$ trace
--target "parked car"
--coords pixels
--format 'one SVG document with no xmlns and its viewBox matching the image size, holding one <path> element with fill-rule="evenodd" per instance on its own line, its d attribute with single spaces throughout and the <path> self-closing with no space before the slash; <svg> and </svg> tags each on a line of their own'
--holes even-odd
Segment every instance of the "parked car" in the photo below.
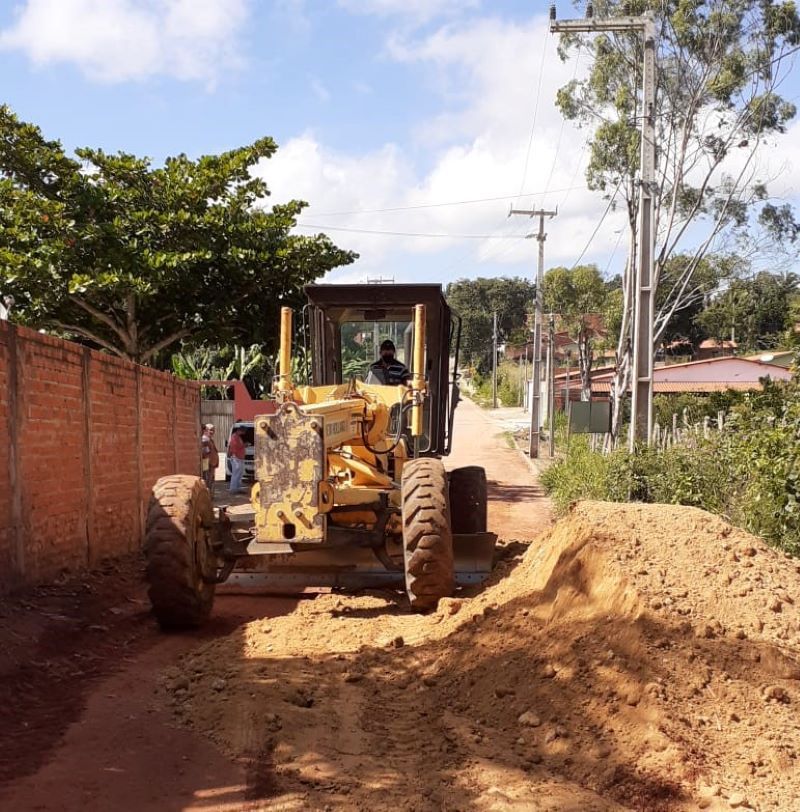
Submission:
<svg viewBox="0 0 800 812">
<path fill-rule="evenodd" d="M 243 438 L 246 447 L 245 452 L 245 464 L 244 479 L 254 479 L 255 473 L 255 469 L 254 454 L 255 450 L 254 441 L 254 421 L 240 421 L 233 424 L 231 431 L 231 436 L 236 428 L 245 428 L 245 433 Z M 232 471 L 230 461 L 226 453 L 226 480 L 231 480 Z M 225 447 L 226 451 L 230 440 L 230 435 L 226 441 Z"/>
</svg>

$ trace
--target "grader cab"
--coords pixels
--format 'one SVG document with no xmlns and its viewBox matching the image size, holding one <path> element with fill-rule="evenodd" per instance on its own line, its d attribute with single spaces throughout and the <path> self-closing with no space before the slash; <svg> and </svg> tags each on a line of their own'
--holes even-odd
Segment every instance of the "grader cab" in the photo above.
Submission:
<svg viewBox="0 0 800 812">
<path fill-rule="evenodd" d="M 461 320 L 448 307 L 439 285 L 307 285 L 308 304 L 302 311 L 303 350 L 292 374 L 292 311 L 282 308 L 279 371 L 274 384 L 275 412 L 255 417 L 255 479 L 247 509 L 214 505 L 201 478 L 182 475 L 164 477 L 156 483 L 149 507 L 145 543 L 150 600 L 162 628 L 197 626 L 209 615 L 217 586 L 224 583 L 226 591 L 293 592 L 312 586 L 357 590 L 375 587 L 404 587 L 413 608 L 434 609 L 440 598 L 452 595 L 456 586 L 481 582 L 490 572 L 496 537 L 487 531 L 486 473 L 475 465 L 446 472 L 441 458 L 451 451 L 454 414 L 458 401 L 457 372 Z M 389 339 L 397 349 L 395 362 L 408 370 L 396 384 L 379 383 L 378 347 Z"/>
</svg>

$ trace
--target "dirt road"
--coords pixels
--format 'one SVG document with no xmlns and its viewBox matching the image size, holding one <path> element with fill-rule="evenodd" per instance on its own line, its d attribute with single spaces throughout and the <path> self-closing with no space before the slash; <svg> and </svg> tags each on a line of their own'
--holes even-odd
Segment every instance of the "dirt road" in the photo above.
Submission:
<svg viewBox="0 0 800 812">
<path fill-rule="evenodd" d="M 398 592 L 383 591 L 355 596 L 325 594 L 299 600 L 219 597 L 212 623 L 201 634 L 169 637 L 158 634 L 143 598 L 140 562 L 129 562 L 0 605 L 0 808 L 19 810 L 282 810 L 524 812 L 743 810 L 800 810 L 800 563 L 704 511 L 680 506 L 582 503 L 555 525 L 524 461 L 509 445 L 491 416 L 464 402 L 452 465 L 484 463 L 491 488 L 490 522 L 503 538 L 491 582 L 442 601 L 436 613 L 413 615 Z"/>
<path fill-rule="evenodd" d="M 421 619 L 408 613 L 395 594 L 355 598 L 333 596 L 305 599 L 219 597 L 211 626 L 196 635 L 160 636 L 147 609 L 138 561 L 128 561 L 96 575 L 52 587 L 0 606 L 0 688 L 5 699 L 0 720 L 0 807 L 21 810 L 217 810 L 273 808 L 291 809 L 354 808 L 363 801 L 373 808 L 469 808 L 469 803 L 442 806 L 446 778 L 428 779 L 410 794 L 402 783 L 422 771 L 427 742 L 446 750 L 441 714 L 451 712 L 398 687 L 408 664 L 393 672 L 393 652 L 405 653 L 413 643 L 441 637 L 449 627 L 440 614 Z M 483 464 L 490 483 L 490 526 L 508 542 L 529 540 L 550 522 L 549 508 L 525 464 L 485 413 L 466 400 L 459 408 L 454 453 L 448 465 Z M 384 678 L 366 684 L 362 673 L 369 659 L 351 658 L 369 647 L 388 670 Z M 212 693 L 201 703 L 186 700 L 204 666 Z M 336 724 L 307 724 L 307 710 L 317 717 L 328 703 L 336 715 Z M 369 788 L 363 799 L 349 798 L 360 769 Z M 299 733 L 285 751 L 274 733 L 292 727 Z M 283 774 L 277 766 L 288 758 L 297 764 L 297 776 Z M 289 703 L 269 696 L 276 684 L 291 692 Z"/>
</svg>

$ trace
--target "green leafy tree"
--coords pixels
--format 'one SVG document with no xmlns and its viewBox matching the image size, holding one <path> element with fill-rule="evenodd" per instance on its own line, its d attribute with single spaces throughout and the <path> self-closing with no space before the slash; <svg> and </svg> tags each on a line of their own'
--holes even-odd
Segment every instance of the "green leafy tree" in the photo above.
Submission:
<svg viewBox="0 0 800 812">
<path fill-rule="evenodd" d="M 614 433 L 620 428 L 620 402 L 630 383 L 633 276 L 639 197 L 640 120 L 643 114 L 652 113 L 656 131 L 657 159 L 654 195 L 656 238 L 654 284 L 660 296 L 655 321 L 656 345 L 660 342 L 675 313 L 698 295 L 697 272 L 705 255 L 715 252 L 743 254 L 758 246 L 758 237 L 795 240 L 799 233 L 792 208 L 771 204 L 765 180 L 759 174 L 756 156 L 782 134 L 796 114 L 795 106 L 778 93 L 790 67 L 787 57 L 800 40 L 800 21 L 795 3 L 766 0 L 597 0 L 594 5 L 596 18 L 652 12 L 656 27 L 657 63 L 655 110 L 642 111 L 639 99 L 643 45 L 640 34 L 603 34 L 593 37 L 563 36 L 560 47 L 564 57 L 582 47 L 595 55 L 587 78 L 570 82 L 558 92 L 557 103 L 565 117 L 593 128 L 587 177 L 588 185 L 625 206 L 631 235 L 623 289 L 617 372 L 614 382 Z M 668 265 L 681 257 L 678 267 Z"/>
<path fill-rule="evenodd" d="M 675 341 L 685 341 L 695 347 L 708 335 L 699 318 L 714 295 L 720 290 L 720 286 L 727 284 L 739 277 L 747 270 L 747 263 L 734 255 L 716 254 L 708 254 L 698 261 L 693 275 L 692 290 L 685 293 L 679 306 L 672 309 L 672 314 L 661 333 L 661 341 L 665 344 Z M 667 306 L 674 286 L 681 284 L 687 259 L 682 253 L 668 259 L 664 266 L 659 287 L 656 293 L 656 309 L 660 310 Z"/>
<path fill-rule="evenodd" d="M 796 348 L 800 347 L 800 291 L 796 291 L 791 293 L 788 299 L 788 310 L 787 327 L 783 342 L 786 347 L 792 348 Z"/>
<path fill-rule="evenodd" d="M 271 380 L 274 373 L 274 361 L 264 353 L 259 345 L 211 347 L 206 345 L 190 348 L 185 348 L 173 354 L 170 358 L 172 370 L 177 377 L 194 380 L 243 380 L 254 397 L 270 391 Z M 219 389 L 205 387 L 204 396 L 223 396 Z"/>
<path fill-rule="evenodd" d="M 609 295 L 612 291 L 603 278 L 596 265 L 581 265 L 573 268 L 557 267 L 547 270 L 543 280 L 543 304 L 545 312 L 559 313 L 567 330 L 578 345 L 578 358 L 583 399 L 588 400 L 591 396 L 591 372 L 597 324 L 607 306 Z"/>
<path fill-rule="evenodd" d="M 753 350 L 774 348 L 780 345 L 791 325 L 791 300 L 798 288 L 798 277 L 793 274 L 781 276 L 762 271 L 749 279 L 735 279 L 726 290 L 711 301 L 708 307 L 698 315 L 697 322 L 710 337 L 720 340 L 734 337 L 742 347 Z"/>
<path fill-rule="evenodd" d="M 520 278 L 497 277 L 458 280 L 448 285 L 446 295 L 449 303 L 462 318 L 462 334 L 461 349 L 465 360 L 478 366 L 483 372 L 491 365 L 493 314 L 498 314 L 498 342 L 522 343 L 527 339 L 526 326 L 529 315 L 532 311 L 535 292 L 533 284 L 527 280 Z"/>
<path fill-rule="evenodd" d="M 0 287 L 15 298 L 14 317 L 25 323 L 59 333 L 141 363 L 151 363 L 180 342 L 258 344 L 268 348 L 276 343 L 279 306 L 298 304 L 300 287 L 336 267 L 353 261 L 356 255 L 339 249 L 324 235 L 300 236 L 290 233 L 305 203 L 296 200 L 267 209 L 263 204 L 269 192 L 264 181 L 251 175 L 251 169 L 278 149 L 270 137 L 222 154 L 190 159 L 185 154 L 167 159 L 163 167 L 152 167 L 150 160 L 122 153 L 111 156 L 98 149 L 78 149 L 75 159 L 66 155 L 59 142 L 46 140 L 36 126 L 20 121 L 8 107 L 0 107 Z"/>
</svg>

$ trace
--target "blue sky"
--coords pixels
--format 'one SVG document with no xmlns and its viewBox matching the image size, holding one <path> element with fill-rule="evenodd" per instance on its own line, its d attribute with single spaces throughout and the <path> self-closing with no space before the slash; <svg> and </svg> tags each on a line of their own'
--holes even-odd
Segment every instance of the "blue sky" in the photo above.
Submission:
<svg viewBox="0 0 800 812">
<path fill-rule="evenodd" d="M 157 161 L 180 151 L 195 155 L 233 148 L 266 134 L 275 138 L 282 149 L 260 169 L 277 201 L 297 196 L 312 203 L 302 222 L 327 227 L 338 244 L 361 252 L 359 264 L 332 274 L 332 281 L 382 276 L 403 280 L 445 281 L 464 276 L 530 273 L 535 261 L 535 241 L 523 240 L 529 221 L 505 217 L 510 204 L 559 207 L 561 215 L 548 226 L 547 264 L 572 263 L 588 241 L 607 204 L 583 188 L 585 133 L 563 124 L 554 106 L 555 90 L 586 67 L 580 63 L 561 64 L 546 26 L 547 2 L 524 0 L 99 0 L 0 0 L 0 74 L 4 77 L 2 101 L 69 147 L 88 145 L 149 155 Z M 610 215 L 584 256 L 612 273 L 620 269 L 624 248 L 617 249 L 622 219 Z M 794 127 L 781 151 L 783 192 L 794 196 L 800 140 Z M 492 240 L 363 234 L 357 230 L 492 236 Z M 378 212 L 370 210 L 444 203 L 486 197 L 503 198 L 478 204 Z"/>
</svg>

